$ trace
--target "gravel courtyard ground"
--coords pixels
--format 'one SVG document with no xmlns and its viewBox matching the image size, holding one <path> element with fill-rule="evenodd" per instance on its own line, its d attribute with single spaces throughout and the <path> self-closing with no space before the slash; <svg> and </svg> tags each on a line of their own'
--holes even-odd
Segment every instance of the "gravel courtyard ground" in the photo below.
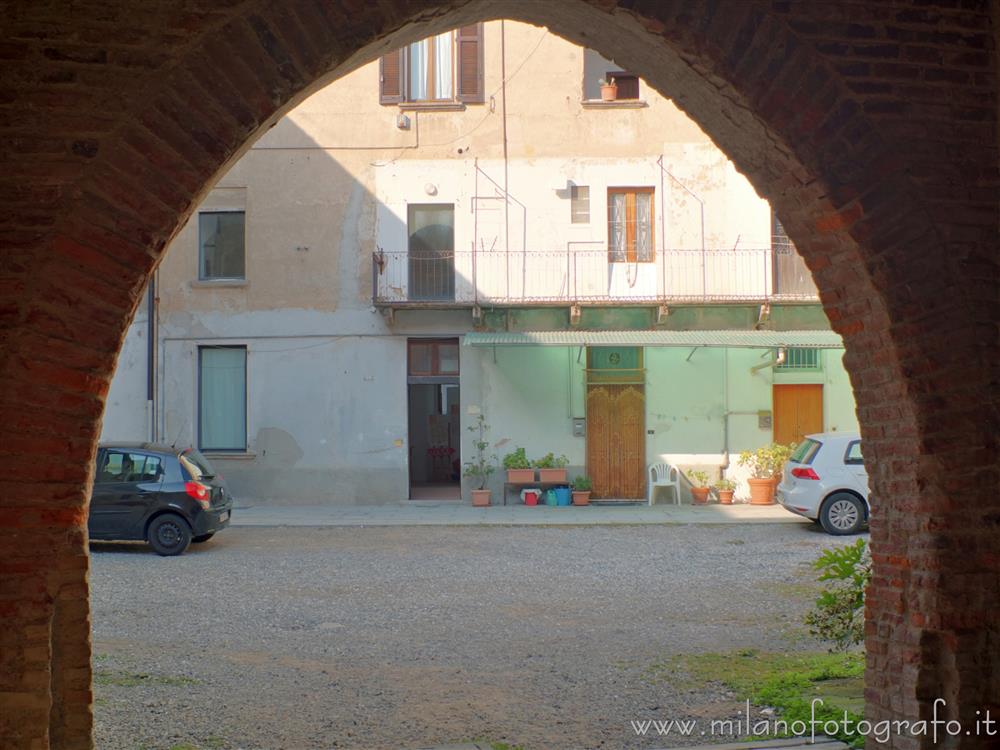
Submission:
<svg viewBox="0 0 1000 750">
<path fill-rule="evenodd" d="M 542 527 L 232 528 L 178 558 L 160 558 L 143 545 L 92 544 L 92 586 L 97 748 L 104 750 L 219 748 L 409 748 L 482 739 L 538 750 L 569 748 L 646 748 L 695 743 L 695 738 L 636 738 L 630 720 L 730 717 L 740 709 L 723 688 L 686 688 L 651 679 L 648 669 L 677 653 L 816 649 L 800 622 L 811 601 L 812 559 L 836 541 L 808 523 L 791 525 Z"/>
</svg>

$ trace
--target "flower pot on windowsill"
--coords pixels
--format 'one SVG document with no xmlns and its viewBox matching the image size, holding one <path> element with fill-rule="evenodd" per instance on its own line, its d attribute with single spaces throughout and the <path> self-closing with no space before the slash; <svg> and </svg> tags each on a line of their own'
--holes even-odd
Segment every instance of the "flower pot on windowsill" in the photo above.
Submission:
<svg viewBox="0 0 1000 750">
<path fill-rule="evenodd" d="M 491 490 L 487 489 L 471 490 L 472 504 L 475 507 L 486 507 L 491 505 Z"/>
<path fill-rule="evenodd" d="M 533 469 L 507 469 L 507 481 L 512 484 L 531 483 L 535 481 L 535 473 Z"/>
<path fill-rule="evenodd" d="M 717 492 L 720 504 L 729 505 L 733 505 L 734 490 L 717 490 Z"/>
<path fill-rule="evenodd" d="M 587 506 L 590 502 L 591 491 L 580 491 L 574 490 L 572 493 L 572 503 L 576 506 Z"/>
<path fill-rule="evenodd" d="M 567 481 L 567 469 L 563 468 L 539 468 L 539 482 L 549 482 L 558 483 Z"/>
<path fill-rule="evenodd" d="M 615 101 L 617 98 L 618 87 L 615 83 L 610 85 L 603 85 L 600 87 L 601 93 L 601 101 Z"/>
<path fill-rule="evenodd" d="M 769 505 L 774 504 L 774 499 L 776 484 L 772 478 L 751 478 L 747 480 L 750 490 L 750 505 Z"/>
<path fill-rule="evenodd" d="M 707 504 L 707 501 L 710 490 L 708 487 L 691 487 L 691 493 L 694 506 L 695 505 L 703 505 Z"/>
</svg>

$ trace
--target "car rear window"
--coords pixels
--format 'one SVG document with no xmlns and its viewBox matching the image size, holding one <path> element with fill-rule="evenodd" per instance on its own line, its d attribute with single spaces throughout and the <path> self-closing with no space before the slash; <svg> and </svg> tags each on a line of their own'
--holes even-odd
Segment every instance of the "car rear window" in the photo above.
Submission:
<svg viewBox="0 0 1000 750">
<path fill-rule="evenodd" d="M 852 465 L 864 465 L 863 456 L 860 441 L 852 441 L 849 445 L 845 454 L 845 464 Z"/>
<path fill-rule="evenodd" d="M 791 462 L 802 464 L 810 465 L 818 452 L 822 444 L 820 442 L 807 438 L 797 446 L 790 458 Z"/>
<path fill-rule="evenodd" d="M 192 480 L 209 479 L 213 478 L 217 474 L 209 461 L 195 449 L 191 448 L 184 451 L 178 456 L 178 460 L 188 473 Z"/>
</svg>

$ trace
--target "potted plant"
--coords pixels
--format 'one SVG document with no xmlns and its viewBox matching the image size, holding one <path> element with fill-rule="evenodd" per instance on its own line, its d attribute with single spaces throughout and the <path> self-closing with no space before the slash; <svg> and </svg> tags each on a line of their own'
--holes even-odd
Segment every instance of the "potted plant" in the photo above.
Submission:
<svg viewBox="0 0 1000 750">
<path fill-rule="evenodd" d="M 564 455 L 557 457 L 551 452 L 540 458 L 532 462 L 533 466 L 539 469 L 539 482 L 559 483 L 567 481 L 567 474 L 566 467 L 570 460 Z"/>
<path fill-rule="evenodd" d="M 606 79 L 601 77 L 598 82 L 601 90 L 601 97 L 602 101 L 613 101 L 617 99 L 617 92 L 618 88 L 613 76 Z"/>
<path fill-rule="evenodd" d="M 485 418 L 481 413 L 477 418 L 477 422 L 467 429 L 476 435 L 473 444 L 476 458 L 465 463 L 463 475 L 473 480 L 472 499 L 473 506 L 482 507 L 489 506 L 491 501 L 490 497 L 491 491 L 486 488 L 487 481 L 496 469 L 497 455 L 487 455 L 487 451 L 490 446 L 486 436 L 490 428 L 485 422 Z"/>
<path fill-rule="evenodd" d="M 535 474 L 530 462 L 526 455 L 525 449 L 521 447 L 517 447 L 514 451 L 505 455 L 503 459 L 503 465 L 507 472 L 507 479 L 508 483 L 529 483 L 534 482 Z"/>
<path fill-rule="evenodd" d="M 754 505 L 769 505 L 774 503 L 775 490 L 780 477 L 780 473 L 784 464 L 790 456 L 793 446 L 772 443 L 752 451 L 742 451 L 739 457 L 738 464 L 749 469 L 751 477 L 747 479 L 750 490 L 750 503 Z"/>
<path fill-rule="evenodd" d="M 689 472 L 689 478 L 692 484 L 691 492 L 693 500 L 693 504 L 698 505 L 706 504 L 710 489 L 708 485 L 709 475 L 703 471 L 695 470 Z"/>
<path fill-rule="evenodd" d="M 573 479 L 573 486 L 572 499 L 573 505 L 582 506 L 589 505 L 592 488 L 592 480 L 588 477 L 584 475 L 579 475 Z"/>
<path fill-rule="evenodd" d="M 736 483 L 732 480 L 725 478 L 721 478 L 714 485 L 720 504 L 724 504 L 729 505 L 733 504 L 733 499 Z"/>
<path fill-rule="evenodd" d="M 783 472 L 784 466 L 796 448 L 796 443 L 786 444 L 772 443 L 770 447 L 771 451 L 772 477 L 772 481 L 776 488 L 780 482 Z"/>
</svg>

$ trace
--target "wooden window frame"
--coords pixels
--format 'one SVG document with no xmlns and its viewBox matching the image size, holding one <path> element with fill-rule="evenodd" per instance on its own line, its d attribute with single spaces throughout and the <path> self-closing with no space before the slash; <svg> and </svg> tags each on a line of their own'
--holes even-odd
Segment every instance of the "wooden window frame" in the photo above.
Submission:
<svg viewBox="0 0 1000 750">
<path fill-rule="evenodd" d="M 458 338 L 409 338 L 407 342 L 407 372 L 409 376 L 424 377 L 456 377 L 460 375 L 460 365 L 455 371 L 442 371 L 440 363 L 440 345 L 449 345 L 460 347 L 460 342 Z M 431 346 L 431 371 L 416 371 L 414 367 L 413 348 L 417 346 Z"/>
<path fill-rule="evenodd" d="M 410 44 L 380 58 L 379 77 L 380 104 L 426 105 L 431 108 L 452 103 L 485 103 L 484 64 L 484 24 L 480 22 L 458 28 L 448 32 L 451 36 L 452 96 L 446 98 L 436 97 L 435 84 L 435 68 L 437 60 L 433 45 L 429 45 L 427 72 L 427 98 L 417 99 L 413 98 L 410 91 Z M 398 74 L 398 80 L 386 81 L 387 70 Z M 467 65 L 474 65 L 474 74 L 468 75 Z M 387 59 L 395 57 L 391 65 L 387 65 Z M 420 42 L 434 40 L 434 36 Z"/>
<path fill-rule="evenodd" d="M 656 263 L 655 233 L 655 188 L 650 186 L 616 186 L 607 188 L 607 219 L 608 263 Z M 649 240 L 650 258 L 641 260 L 637 258 L 636 247 L 635 223 L 632 224 L 632 235 L 630 240 L 628 234 L 628 224 L 626 220 L 626 260 L 616 260 L 613 256 L 613 245 L 612 196 L 616 194 L 626 194 L 626 210 L 627 212 L 628 195 L 650 194 Z M 633 212 L 635 211 L 633 196 Z"/>
</svg>

